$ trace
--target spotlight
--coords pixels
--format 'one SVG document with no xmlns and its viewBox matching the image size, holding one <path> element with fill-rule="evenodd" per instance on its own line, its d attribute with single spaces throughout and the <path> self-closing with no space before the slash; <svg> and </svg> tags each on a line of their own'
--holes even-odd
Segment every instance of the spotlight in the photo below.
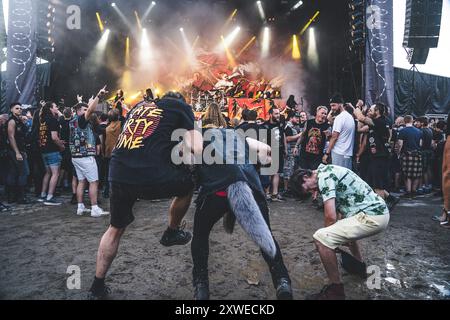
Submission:
<svg viewBox="0 0 450 320">
<path fill-rule="evenodd" d="M 238 25 L 226 38 L 225 37 L 223 42 L 226 47 L 229 47 L 235 39 L 239 33 L 241 29 Z"/>
<path fill-rule="evenodd" d="M 118 6 L 114 3 L 113 4 L 115 5 L 112 5 L 117 14 L 119 15 L 123 22 L 127 25 L 130 30 L 133 30 L 134 28 L 131 24 L 129 20 L 123 13 Z"/>
<path fill-rule="evenodd" d="M 114 1 L 111 5 L 112 7 L 116 7 L 116 3 Z"/>
<path fill-rule="evenodd" d="M 262 51 L 261 55 L 262 55 L 263 58 L 267 57 L 269 55 L 270 47 L 270 31 L 269 27 L 265 26 L 263 32 Z"/>
<path fill-rule="evenodd" d="M 295 60 L 299 60 L 301 57 L 300 49 L 297 37 L 294 33 L 293 37 L 292 50 L 292 58 Z"/>
<path fill-rule="evenodd" d="M 262 20 L 265 20 L 266 18 L 265 13 L 263 8 L 262 3 L 261 1 L 257 1 L 256 4 L 258 8 L 258 10 Z"/>
<path fill-rule="evenodd" d="M 317 67 L 318 65 L 318 59 L 317 46 L 315 34 L 315 30 L 314 28 L 310 28 L 309 33 L 308 45 L 307 54 L 309 60 L 314 67 Z"/>
<path fill-rule="evenodd" d="M 178 30 L 180 30 L 180 32 L 184 32 L 184 29 L 182 27 Z"/>
<path fill-rule="evenodd" d="M 156 4 L 156 2 L 154 1 L 152 1 L 149 6 L 148 8 L 142 17 L 142 20 L 145 21 L 149 15 L 153 8 Z"/>
<path fill-rule="evenodd" d="M 299 7 L 303 5 L 303 1 L 299 1 L 292 7 L 291 11 L 294 11 L 298 9 Z"/>
<path fill-rule="evenodd" d="M 96 15 L 99 28 L 102 33 L 104 30 L 103 22 L 102 22 L 99 12 L 96 12 Z"/>
</svg>

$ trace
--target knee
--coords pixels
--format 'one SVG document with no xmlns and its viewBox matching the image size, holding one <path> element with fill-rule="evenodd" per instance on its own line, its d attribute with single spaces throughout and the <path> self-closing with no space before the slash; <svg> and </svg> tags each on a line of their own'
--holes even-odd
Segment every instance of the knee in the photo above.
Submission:
<svg viewBox="0 0 450 320">
<path fill-rule="evenodd" d="M 110 226 L 106 233 L 107 236 L 112 239 L 118 239 L 122 236 L 125 231 L 125 228 L 118 228 L 111 226 Z"/>
</svg>

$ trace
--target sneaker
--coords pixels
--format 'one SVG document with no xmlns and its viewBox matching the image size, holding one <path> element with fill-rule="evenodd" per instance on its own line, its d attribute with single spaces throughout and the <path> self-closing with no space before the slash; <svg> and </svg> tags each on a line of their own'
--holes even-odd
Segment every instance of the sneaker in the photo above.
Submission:
<svg viewBox="0 0 450 320">
<path fill-rule="evenodd" d="M 104 286 L 99 292 L 95 292 L 91 290 L 88 293 L 87 299 L 90 300 L 107 300 L 111 292 L 110 288 L 106 286 Z"/>
<path fill-rule="evenodd" d="M 36 200 L 41 203 L 42 203 L 46 201 L 46 196 L 41 196 Z"/>
<path fill-rule="evenodd" d="M 276 289 L 276 295 L 278 300 L 292 300 L 293 298 L 292 290 L 290 281 L 286 278 L 281 278 L 277 280 Z"/>
<path fill-rule="evenodd" d="M 389 195 L 386 200 L 386 203 L 388 208 L 390 212 L 393 211 L 393 210 L 400 200 L 400 198 L 390 195 Z"/>
<path fill-rule="evenodd" d="M 268 202 L 272 202 L 272 199 L 270 194 L 266 194 L 266 201 Z"/>
<path fill-rule="evenodd" d="M 160 244 L 167 247 L 175 245 L 184 245 L 188 244 L 191 240 L 192 239 L 192 235 L 189 231 L 184 231 L 185 225 L 185 221 L 180 228 L 179 226 L 175 231 L 169 228 L 167 228 L 167 229 L 164 233 L 160 241 Z"/>
<path fill-rule="evenodd" d="M 46 200 L 44 201 L 44 205 L 51 206 L 60 206 L 62 203 L 55 200 L 55 198 L 51 198 L 50 200 Z"/>
<path fill-rule="evenodd" d="M 109 215 L 109 212 L 104 211 L 99 207 L 91 209 L 91 217 L 95 217 L 96 218 L 105 216 Z"/>
<path fill-rule="evenodd" d="M 3 203 L 0 202 L 0 212 L 4 212 L 11 211 L 11 207 L 3 204 Z"/>
<path fill-rule="evenodd" d="M 273 194 L 271 198 L 272 201 L 275 202 L 280 202 L 284 201 L 284 198 L 279 194 Z"/>
<path fill-rule="evenodd" d="M 340 284 L 330 284 L 323 287 L 323 288 L 319 293 L 307 296 L 305 300 L 345 300 L 345 296 L 344 287 L 342 283 Z"/>
<path fill-rule="evenodd" d="M 77 209 L 77 213 L 75 213 L 79 216 L 81 216 L 85 213 L 91 213 L 91 210 L 87 208 L 83 207 L 85 208 L 79 208 Z"/>
<path fill-rule="evenodd" d="M 416 191 L 416 194 L 419 195 L 425 195 L 427 193 L 424 188 L 420 187 L 422 188 L 418 188 Z"/>
</svg>

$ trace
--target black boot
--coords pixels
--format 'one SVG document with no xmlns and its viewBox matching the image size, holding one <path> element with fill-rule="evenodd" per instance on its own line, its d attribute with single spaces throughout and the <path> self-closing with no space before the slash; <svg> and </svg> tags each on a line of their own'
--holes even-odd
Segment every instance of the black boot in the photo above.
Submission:
<svg viewBox="0 0 450 320">
<path fill-rule="evenodd" d="M 282 277 L 278 279 L 277 278 L 275 287 L 276 291 L 276 295 L 278 300 L 292 300 L 293 298 L 291 283 L 289 279 L 285 277 Z"/>
<path fill-rule="evenodd" d="M 291 286 L 291 282 L 286 269 L 282 261 L 280 261 L 270 267 L 270 271 L 272 276 L 272 280 L 276 291 L 276 295 L 278 300 L 293 300 L 293 295 Z"/>
<path fill-rule="evenodd" d="M 16 202 L 16 198 L 17 196 L 15 188 L 17 188 L 14 186 L 6 186 L 6 189 L 7 201 L 9 204 L 14 203 Z"/>
<path fill-rule="evenodd" d="M 17 187 L 17 203 L 20 204 L 31 204 L 32 202 L 28 199 L 26 198 L 25 191 L 25 187 Z"/>
<path fill-rule="evenodd" d="M 201 270 L 200 272 L 196 272 L 193 276 L 194 295 L 194 299 L 197 300 L 209 300 L 210 295 L 209 292 L 209 288 L 208 271 L 206 270 Z"/>
</svg>

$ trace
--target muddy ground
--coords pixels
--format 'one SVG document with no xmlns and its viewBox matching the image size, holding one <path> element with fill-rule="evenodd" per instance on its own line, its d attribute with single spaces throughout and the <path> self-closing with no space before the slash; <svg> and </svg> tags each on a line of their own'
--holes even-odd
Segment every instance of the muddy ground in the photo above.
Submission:
<svg viewBox="0 0 450 320">
<path fill-rule="evenodd" d="M 68 204 L 69 198 L 64 198 L 66 203 L 59 208 L 43 206 L 39 204 L 18 207 L 11 213 L 0 213 L 0 299 L 84 299 L 94 276 L 96 252 L 100 238 L 108 226 L 109 218 L 94 219 L 88 216 L 78 217 L 75 213 L 75 206 Z M 403 200 L 392 213 L 390 225 L 384 233 L 361 241 L 363 255 L 368 265 L 376 265 L 381 272 L 380 289 L 369 289 L 365 281 L 342 271 L 347 299 L 450 299 L 450 230 L 441 227 L 430 218 L 440 212 L 441 199 L 429 196 L 411 200 Z M 154 203 L 141 201 L 135 207 L 136 220 L 129 228 L 122 241 L 118 256 L 114 262 L 107 278 L 114 299 L 192 299 L 191 273 L 192 263 L 189 246 L 165 248 L 159 244 L 159 240 L 166 227 L 168 201 Z M 267 267 L 257 248 L 238 226 L 233 235 L 226 234 L 220 221 L 215 227 L 210 238 L 210 286 L 212 299 L 275 299 L 275 293 Z M 312 241 L 312 235 L 323 223 L 322 212 L 317 211 L 309 202 L 304 203 L 290 200 L 282 203 L 270 203 L 272 230 L 281 247 L 292 281 L 295 299 L 304 299 L 305 295 L 316 292 L 326 283 L 326 275 Z M 81 290 L 67 288 L 67 268 L 72 265 L 80 266 L 81 274 Z M 193 230 L 193 205 L 186 216 L 188 230 Z M 102 206 L 107 209 L 109 205 L 105 202 Z"/>
</svg>

